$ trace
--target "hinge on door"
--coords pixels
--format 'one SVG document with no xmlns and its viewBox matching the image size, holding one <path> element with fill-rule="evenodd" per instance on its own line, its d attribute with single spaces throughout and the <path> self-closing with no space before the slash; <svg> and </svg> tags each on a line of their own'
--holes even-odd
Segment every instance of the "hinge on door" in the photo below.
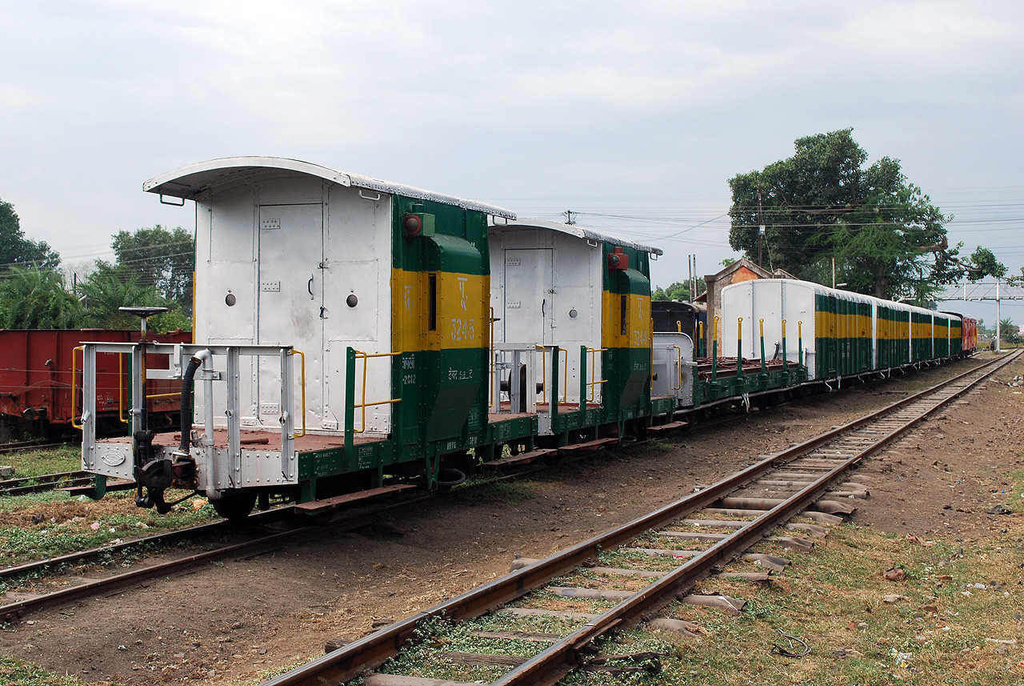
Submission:
<svg viewBox="0 0 1024 686">
<path fill-rule="evenodd" d="M 324 306 L 320 306 L 320 315 L 319 315 L 321 319 L 326 319 L 327 308 Z"/>
</svg>

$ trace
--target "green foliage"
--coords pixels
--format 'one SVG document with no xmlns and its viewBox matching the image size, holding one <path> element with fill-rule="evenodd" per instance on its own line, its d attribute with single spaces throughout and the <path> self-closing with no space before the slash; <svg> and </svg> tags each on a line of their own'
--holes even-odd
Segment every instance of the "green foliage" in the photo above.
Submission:
<svg viewBox="0 0 1024 686">
<path fill-rule="evenodd" d="M 151 510 L 143 510 L 133 507 L 134 494 L 122 492 L 105 496 L 126 502 L 125 511 L 100 514 L 86 521 L 69 520 L 57 522 L 45 521 L 35 526 L 20 526 L 0 525 L 0 564 L 9 565 L 29 560 L 45 558 L 95 547 L 120 539 L 196 525 L 217 518 L 211 505 L 206 503 L 194 510 L 192 500 L 175 507 L 168 514 L 160 515 Z M 33 510 L 42 502 L 57 503 L 74 499 L 66 493 L 36 494 L 36 499 L 25 496 L 11 498 L 12 504 Z M 98 528 L 91 528 L 94 522 Z"/>
<path fill-rule="evenodd" d="M 161 334 L 177 330 L 190 331 L 192 327 L 191 318 L 180 309 L 175 309 L 165 313 L 154 316 L 149 321 L 149 329 L 155 333 Z"/>
<path fill-rule="evenodd" d="M 969 274 L 973 279 L 1005 269 L 988 249 L 980 248 L 968 259 L 959 258 L 960 245 L 949 249 L 945 225 L 952 217 L 943 213 L 919 187 L 908 181 L 898 160 L 886 156 L 866 168 L 867 153 L 855 142 L 850 128 L 797 139 L 794 156 L 768 165 L 762 170 L 737 175 L 729 181 L 732 193 L 730 245 L 750 257 L 757 257 L 759 224 L 766 224 L 766 241 L 771 264 L 810 281 L 831 282 L 831 259 L 836 258 L 836 281 L 847 283 L 846 289 L 882 297 L 926 303 L 939 288 Z"/>
<path fill-rule="evenodd" d="M 139 325 L 137 316 L 119 311 L 118 307 L 139 306 L 166 306 L 166 302 L 154 286 L 143 286 L 136 275 L 124 269 L 101 260 L 97 262 L 96 268 L 79 287 L 86 303 L 86 324 L 91 327 L 124 330 L 135 330 Z"/>
<path fill-rule="evenodd" d="M 120 231 L 114 235 L 111 244 L 116 256 L 115 264 L 98 260 L 95 270 L 81 283 L 79 292 L 71 293 L 57 269 L 61 258 L 44 242 L 31 241 L 24 237 L 18 216 L 10 203 L 0 201 L 0 328 L 25 329 L 68 329 L 86 326 L 111 329 L 134 330 L 138 328 L 138 318 L 119 312 L 121 306 L 168 306 L 172 311 L 151 319 L 151 330 L 158 333 L 191 328 L 194 240 L 189 232 L 179 227 L 172 230 L 158 225 L 133 232 Z"/>
<path fill-rule="evenodd" d="M 59 674 L 49 671 L 30 663 L 6 656 L 0 656 L 0 683 L 5 684 L 23 686 L 81 686 L 85 683 L 76 677 L 66 674 Z"/>
<path fill-rule="evenodd" d="M 696 294 L 691 295 L 689 282 L 674 282 L 665 288 L 657 287 L 652 294 L 652 300 L 665 300 L 688 301 L 706 291 L 706 286 L 703 278 L 699 277 L 697 280 Z"/>
<path fill-rule="evenodd" d="M 71 445 L 65 445 L 58 448 L 52 448 L 41 450 L 31 450 L 9 453 L 3 456 L 3 464 L 13 466 L 15 470 L 15 477 L 23 477 L 32 476 L 77 470 L 81 468 L 81 451 L 79 447 Z"/>
<path fill-rule="evenodd" d="M 15 266 L 9 269 L 0 282 L 0 329 L 63 329 L 80 327 L 85 313 L 80 303 L 66 288 L 61 274 L 53 269 Z"/>
<path fill-rule="evenodd" d="M 43 269 L 54 269 L 60 264 L 60 256 L 45 242 L 26 239 L 20 225 L 20 220 L 11 203 L 0 200 L 0 271 L 14 265 L 27 266 L 31 265 Z"/>
<path fill-rule="evenodd" d="M 990 276 L 1001 278 L 1005 276 L 1007 272 L 1006 266 L 999 262 L 995 257 L 991 250 L 978 246 L 968 259 L 970 266 L 967 273 L 969 279 L 975 282 L 986 276 Z"/>
<path fill-rule="evenodd" d="M 194 241 L 191 233 L 180 227 L 172 230 L 159 225 L 131 232 L 123 230 L 114 235 L 111 245 L 115 252 L 117 265 L 127 273 L 134 275 L 140 284 L 152 286 L 166 299 L 175 303 L 188 317 L 191 313 L 192 301 L 192 285 L 194 266 Z"/>
<path fill-rule="evenodd" d="M 1012 345 L 1021 343 L 1020 327 L 1013 323 L 1009 317 L 1000 319 L 1000 334 L 1002 341 Z"/>
</svg>

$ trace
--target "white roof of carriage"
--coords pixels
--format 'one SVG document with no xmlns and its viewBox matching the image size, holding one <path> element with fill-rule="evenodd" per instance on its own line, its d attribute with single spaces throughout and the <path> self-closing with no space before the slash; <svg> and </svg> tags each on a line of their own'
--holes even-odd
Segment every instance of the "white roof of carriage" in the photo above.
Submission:
<svg viewBox="0 0 1024 686">
<path fill-rule="evenodd" d="M 514 212 L 497 206 L 438 193 L 402 184 L 332 169 L 316 164 L 294 159 L 268 156 L 239 156 L 214 159 L 187 165 L 150 179 L 143 184 L 143 191 L 186 199 L 194 199 L 205 191 L 252 181 L 272 170 L 281 170 L 314 176 L 345 186 L 363 188 L 377 192 L 436 202 L 514 220 L 517 216 Z"/>
<path fill-rule="evenodd" d="M 526 218 L 510 222 L 506 224 L 494 224 L 490 230 L 521 229 L 538 228 L 568 234 L 581 239 L 587 239 L 597 241 L 603 241 L 662 256 L 663 251 L 659 248 L 642 244 L 601 233 L 575 224 L 568 224 L 542 219 Z"/>
</svg>

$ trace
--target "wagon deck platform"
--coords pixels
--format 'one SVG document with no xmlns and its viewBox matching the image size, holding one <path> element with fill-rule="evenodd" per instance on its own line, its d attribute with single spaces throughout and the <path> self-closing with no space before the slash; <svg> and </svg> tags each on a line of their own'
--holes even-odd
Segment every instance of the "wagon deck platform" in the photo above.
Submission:
<svg viewBox="0 0 1024 686">
<path fill-rule="evenodd" d="M 345 447 L 345 434 L 307 434 L 294 439 L 295 452 L 300 454 Z M 264 446 L 280 448 L 281 438 L 280 433 L 255 430 L 242 430 L 240 443 L 243 448 L 255 449 Z M 180 442 L 181 432 L 166 432 L 154 434 L 153 445 L 164 447 L 177 446 Z M 228 433 L 226 429 L 214 429 L 214 448 L 228 448 Z M 383 442 L 387 437 L 376 435 L 355 435 L 354 440 L 355 445 Z M 119 443 L 131 443 L 131 436 L 106 439 L 106 442 Z"/>
</svg>

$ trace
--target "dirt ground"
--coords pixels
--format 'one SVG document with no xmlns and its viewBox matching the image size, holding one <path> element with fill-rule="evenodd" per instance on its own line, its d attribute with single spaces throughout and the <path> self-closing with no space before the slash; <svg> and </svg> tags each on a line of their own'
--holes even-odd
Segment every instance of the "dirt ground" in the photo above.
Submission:
<svg viewBox="0 0 1024 686">
<path fill-rule="evenodd" d="M 109 596 L 41 613 L 0 633 L 0 652 L 93 682 L 112 681 L 123 684 L 248 682 L 320 654 L 326 639 L 352 640 L 381 625 L 427 607 L 506 572 L 514 554 L 538 558 L 643 513 L 723 477 L 765 454 L 809 437 L 969 367 L 964 363 L 832 394 L 810 397 L 766 412 L 737 417 L 733 425 L 677 435 L 663 443 L 601 453 L 590 460 L 506 486 L 440 499 L 389 515 L 371 530 L 322 536 L 267 555 L 215 565 Z M 982 514 L 1006 486 L 1005 473 L 1020 466 L 1022 396 L 1004 385 L 989 383 L 966 403 L 931 421 L 862 470 L 873 477 L 871 495 L 858 517 L 874 526 L 931 535 L 974 537 L 999 524 L 998 516 Z M 1012 373 L 1020 374 L 1024 364 L 1018 363 Z"/>
<path fill-rule="evenodd" d="M 985 536 L 987 532 L 1001 529 L 1004 515 L 985 513 L 1005 500 L 1014 483 L 1009 475 L 1024 468 L 1024 387 L 1009 387 L 1006 382 L 1024 372 L 1024 361 L 1019 361 L 999 372 L 948 409 L 923 422 L 887 450 L 875 454 L 859 472 L 871 476 L 871 499 L 857 516 L 857 522 L 892 532 L 941 537 L 970 542 Z"/>
</svg>

